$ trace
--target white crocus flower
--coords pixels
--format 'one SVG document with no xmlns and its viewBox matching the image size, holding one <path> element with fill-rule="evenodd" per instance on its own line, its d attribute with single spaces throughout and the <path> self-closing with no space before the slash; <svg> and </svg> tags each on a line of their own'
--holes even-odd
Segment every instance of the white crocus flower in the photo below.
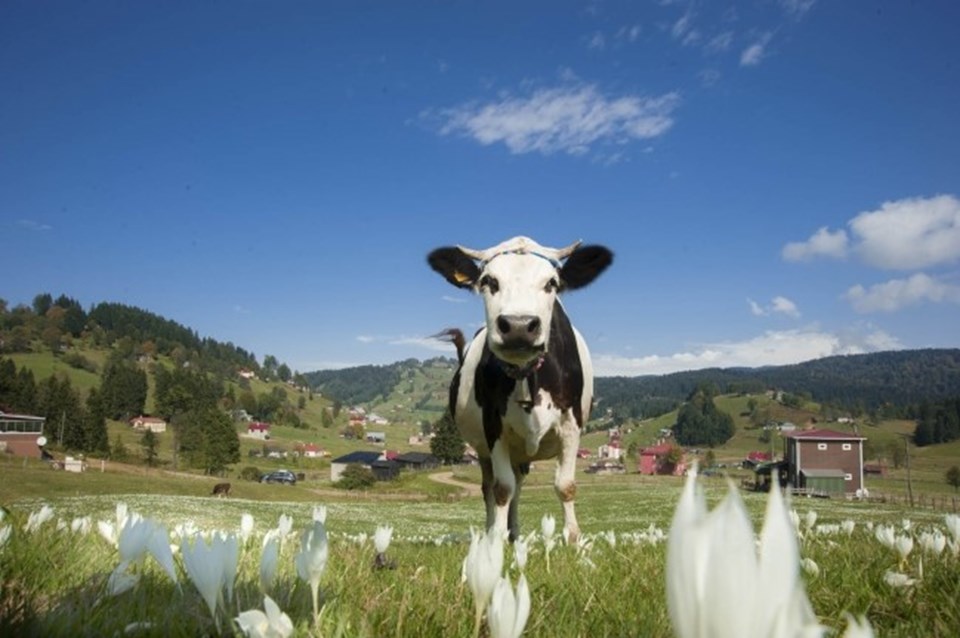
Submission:
<svg viewBox="0 0 960 638">
<path fill-rule="evenodd" d="M 680 638 L 798 636 L 818 636 L 822 633 L 799 578 L 799 551 L 795 531 L 778 489 L 770 490 L 757 554 L 753 531 L 742 500 L 731 484 L 729 495 L 709 514 L 702 493 L 696 488 L 696 469 L 689 474 L 671 526 L 667 558 L 667 593 L 669 610 L 675 631 Z"/>
<path fill-rule="evenodd" d="M 118 540 L 118 549 L 121 561 L 133 564 L 141 562 L 148 552 L 153 556 L 172 580 L 176 583 L 177 577 L 167 531 L 162 525 L 151 519 L 144 519 L 137 517 L 129 517 L 120 532 Z"/>
<path fill-rule="evenodd" d="M 942 553 L 946 546 L 946 538 L 939 530 L 932 532 L 925 532 L 920 535 L 919 540 L 921 547 L 928 553 L 938 556 Z"/>
<path fill-rule="evenodd" d="M 328 539 L 324 525 L 318 521 L 313 521 L 312 525 L 305 530 L 301 538 L 301 548 L 295 559 L 296 566 L 299 577 L 310 585 L 313 603 L 314 619 L 318 617 L 319 584 L 326 566 L 329 552 Z"/>
<path fill-rule="evenodd" d="M 859 621 L 848 613 L 847 618 L 848 624 L 842 638 L 874 638 L 874 633 L 871 625 L 865 617 L 861 617 Z"/>
<path fill-rule="evenodd" d="M 529 616 L 531 605 L 530 593 L 525 576 L 521 574 L 515 594 L 509 580 L 505 578 L 500 578 L 494 588 L 489 605 L 487 616 L 491 638 L 520 638 Z"/>
<path fill-rule="evenodd" d="M 891 549 L 895 549 L 896 537 L 894 530 L 891 526 L 880 525 L 875 528 L 875 536 L 882 545 Z"/>
<path fill-rule="evenodd" d="M 278 520 L 278 529 L 281 537 L 285 537 L 291 533 L 293 525 L 293 518 L 285 514 L 281 514 Z"/>
<path fill-rule="evenodd" d="M 916 581 L 915 579 L 911 578 L 906 574 L 889 570 L 884 573 L 884 581 L 890 586 L 899 588 L 912 586 Z"/>
<path fill-rule="evenodd" d="M 378 526 L 374 535 L 374 542 L 375 548 L 378 554 L 385 554 L 390 544 L 393 531 L 392 527 L 388 526 Z"/>
<path fill-rule="evenodd" d="M 107 581 L 107 591 L 109 595 L 114 596 L 121 594 L 133 588 L 139 581 L 139 575 L 129 571 L 131 564 L 123 560 L 113 571 Z"/>
<path fill-rule="evenodd" d="M 327 516 L 327 507 L 324 505 L 320 505 L 314 507 L 312 515 L 313 520 L 321 523 L 325 524 Z"/>
<path fill-rule="evenodd" d="M 11 535 L 12 531 L 12 527 L 10 525 L 6 525 L 0 528 L 0 549 L 2 549 L 8 541 Z"/>
<path fill-rule="evenodd" d="M 112 523 L 105 521 L 98 521 L 97 526 L 98 532 L 107 542 L 116 547 L 118 542 L 117 531 Z"/>
<path fill-rule="evenodd" d="M 253 531 L 254 525 L 254 519 L 252 515 L 248 513 L 243 513 L 241 516 L 241 521 L 240 525 L 239 538 L 241 545 L 245 545 L 249 539 Z"/>
<path fill-rule="evenodd" d="M 259 570 L 261 587 L 264 592 L 270 590 L 276 577 L 280 545 L 276 530 L 271 530 L 264 538 L 263 546 Z"/>
<path fill-rule="evenodd" d="M 250 638 L 287 638 L 293 633 L 294 627 L 291 620 L 269 596 L 265 596 L 264 601 L 265 613 L 257 609 L 241 612 L 235 620 L 243 633 Z"/>
<path fill-rule="evenodd" d="M 525 567 L 529 553 L 529 546 L 526 540 L 522 538 L 518 538 L 513 545 L 514 549 L 514 564 L 518 570 L 522 572 L 525 568 Z"/>
<path fill-rule="evenodd" d="M 78 533 L 85 536 L 89 533 L 92 527 L 92 520 L 88 515 L 83 517 L 78 517 L 73 519 L 70 526 L 72 533 Z"/>
<path fill-rule="evenodd" d="M 473 595 L 475 606 L 475 627 L 474 636 L 479 633 L 480 622 L 502 572 L 503 566 L 503 540 L 501 535 L 495 531 L 486 534 L 482 533 L 473 535 L 463 569 L 466 581 Z"/>
<path fill-rule="evenodd" d="M 39 511 L 29 513 L 28 520 L 24 527 L 25 531 L 31 533 L 35 532 L 45 523 L 52 519 L 54 515 L 54 509 L 48 505 L 43 505 Z"/>
<path fill-rule="evenodd" d="M 801 564 L 803 571 L 813 578 L 818 577 L 820 572 L 818 564 L 810 558 L 806 557 L 802 559 Z"/>
<path fill-rule="evenodd" d="M 805 516 L 805 525 L 808 532 L 812 530 L 816 523 L 818 516 L 817 512 L 814 510 L 808 510 Z"/>
<path fill-rule="evenodd" d="M 901 557 L 901 561 L 905 561 L 907 557 L 911 552 L 913 548 L 913 539 L 909 536 L 898 536 L 895 537 L 894 547 Z"/>
<path fill-rule="evenodd" d="M 236 537 L 232 536 L 226 538 L 218 534 L 208 543 L 201 535 L 195 535 L 192 539 L 192 544 L 188 538 L 182 539 L 181 550 L 185 570 L 207 604 L 219 632 L 219 618 L 216 613 L 218 604 L 222 597 L 222 590 L 226 584 L 232 592 L 232 581 L 227 583 L 228 576 L 236 573 L 238 557 L 238 546 Z"/>
<path fill-rule="evenodd" d="M 855 528 L 855 521 L 848 519 L 841 522 L 841 530 L 848 535 L 852 535 Z"/>
<path fill-rule="evenodd" d="M 556 519 L 551 515 L 543 515 L 541 522 L 541 535 L 544 546 L 546 565 L 549 573 L 549 559 L 551 551 L 554 547 L 556 542 L 554 537 L 556 525 Z"/>
</svg>

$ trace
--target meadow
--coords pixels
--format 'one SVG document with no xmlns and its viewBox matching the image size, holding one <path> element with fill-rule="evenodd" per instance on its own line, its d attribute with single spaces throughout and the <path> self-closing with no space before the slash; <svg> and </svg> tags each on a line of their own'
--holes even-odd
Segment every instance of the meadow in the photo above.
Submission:
<svg viewBox="0 0 960 638">
<path fill-rule="evenodd" d="M 117 503 L 163 526 L 170 544 L 179 549 L 181 535 L 221 531 L 239 535 L 244 513 L 253 517 L 248 539 L 241 542 L 234 585 L 218 614 L 220 632 L 229 635 L 240 630 L 232 621 L 241 611 L 264 607 L 259 571 L 263 544 L 289 516 L 291 529 L 282 533 L 277 575 L 266 591 L 293 622 L 295 636 L 474 636 L 473 595 L 460 576 L 473 528 L 483 523 L 480 499 L 461 497 L 455 488 L 435 487 L 424 500 L 356 499 L 263 485 L 239 498 L 209 498 L 209 480 L 130 477 L 126 488 L 104 482 L 93 489 L 51 489 L 42 494 L 16 490 L 39 468 L 3 466 L 5 516 L 0 524 L 0 635 L 81 636 L 85 635 L 190 636 L 218 634 L 218 626 L 197 589 L 187 576 L 182 551 L 174 553 L 175 584 L 156 560 L 146 558 L 131 568 L 140 580 L 133 588 L 110 596 L 111 574 L 121 561 L 117 546 L 98 532 L 99 522 L 110 523 L 118 532 Z M 578 495 L 578 516 L 586 536 L 579 544 L 558 544 L 547 558 L 539 530 L 543 516 L 560 514 L 545 468 L 537 472 L 521 499 L 521 521 L 531 549 L 524 573 L 531 591 L 531 611 L 524 636 L 672 636 L 665 590 L 667 539 L 683 481 L 677 478 L 610 477 L 583 482 Z M 813 609 L 826 629 L 842 631 L 847 613 L 868 618 L 878 636 L 954 636 L 960 629 L 960 547 L 942 512 L 844 500 L 798 498 L 789 505 L 796 514 L 805 585 Z M 325 527 L 329 537 L 329 559 L 320 583 L 322 611 L 314 622 L 310 589 L 293 567 L 302 531 L 311 525 L 317 505 L 326 507 Z M 372 538 L 379 525 L 392 527 L 392 541 L 386 553 L 393 569 L 376 569 Z M 729 483 L 721 478 L 699 479 L 711 508 L 727 494 Z M 760 528 L 767 496 L 744 492 L 743 499 L 756 530 Z M 882 532 L 910 541 L 910 552 L 879 541 Z M 519 571 L 510 567 L 514 549 L 506 546 L 506 576 L 516 584 Z M 954 541 L 937 551 L 930 537 Z M 409 490 L 428 483 L 424 476 L 407 484 Z M 729 587 L 735 587 L 743 574 L 729 573 Z M 913 582 L 896 584 L 890 572 Z M 80 480 L 94 479 L 96 472 L 87 472 Z"/>
</svg>

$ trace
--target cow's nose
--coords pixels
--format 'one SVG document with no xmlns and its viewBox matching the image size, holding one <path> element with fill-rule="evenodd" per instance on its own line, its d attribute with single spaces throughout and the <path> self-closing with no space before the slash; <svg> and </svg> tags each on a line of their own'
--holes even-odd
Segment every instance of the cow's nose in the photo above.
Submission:
<svg viewBox="0 0 960 638">
<path fill-rule="evenodd" d="M 497 319 L 496 323 L 499 331 L 504 337 L 508 337 L 526 340 L 532 342 L 539 336 L 542 323 L 539 317 L 530 315 L 500 315 Z"/>
</svg>

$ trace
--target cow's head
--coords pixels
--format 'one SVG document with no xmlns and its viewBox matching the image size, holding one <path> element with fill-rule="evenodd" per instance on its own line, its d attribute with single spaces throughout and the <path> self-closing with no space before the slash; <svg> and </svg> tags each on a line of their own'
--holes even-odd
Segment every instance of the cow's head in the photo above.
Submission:
<svg viewBox="0 0 960 638">
<path fill-rule="evenodd" d="M 562 249 L 547 248 L 526 237 L 516 237 L 486 250 L 478 251 L 457 246 L 438 248 L 427 256 L 430 266 L 457 287 L 475 290 L 483 297 L 486 315 L 487 341 L 492 352 L 499 359 L 516 366 L 525 366 L 546 353 L 555 303 L 558 293 L 587 286 L 612 263 L 612 252 L 603 246 L 580 246 L 580 241 Z"/>
</svg>

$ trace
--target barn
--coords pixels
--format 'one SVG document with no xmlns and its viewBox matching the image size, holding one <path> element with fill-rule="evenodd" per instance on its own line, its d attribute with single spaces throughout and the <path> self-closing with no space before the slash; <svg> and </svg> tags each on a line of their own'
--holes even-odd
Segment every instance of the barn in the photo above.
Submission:
<svg viewBox="0 0 960 638">
<path fill-rule="evenodd" d="M 822 495 L 853 495 L 864 488 L 863 455 L 863 443 L 866 439 L 858 435 L 828 430 L 814 429 L 784 433 L 784 458 L 787 468 L 788 482 L 794 492 Z"/>
</svg>

